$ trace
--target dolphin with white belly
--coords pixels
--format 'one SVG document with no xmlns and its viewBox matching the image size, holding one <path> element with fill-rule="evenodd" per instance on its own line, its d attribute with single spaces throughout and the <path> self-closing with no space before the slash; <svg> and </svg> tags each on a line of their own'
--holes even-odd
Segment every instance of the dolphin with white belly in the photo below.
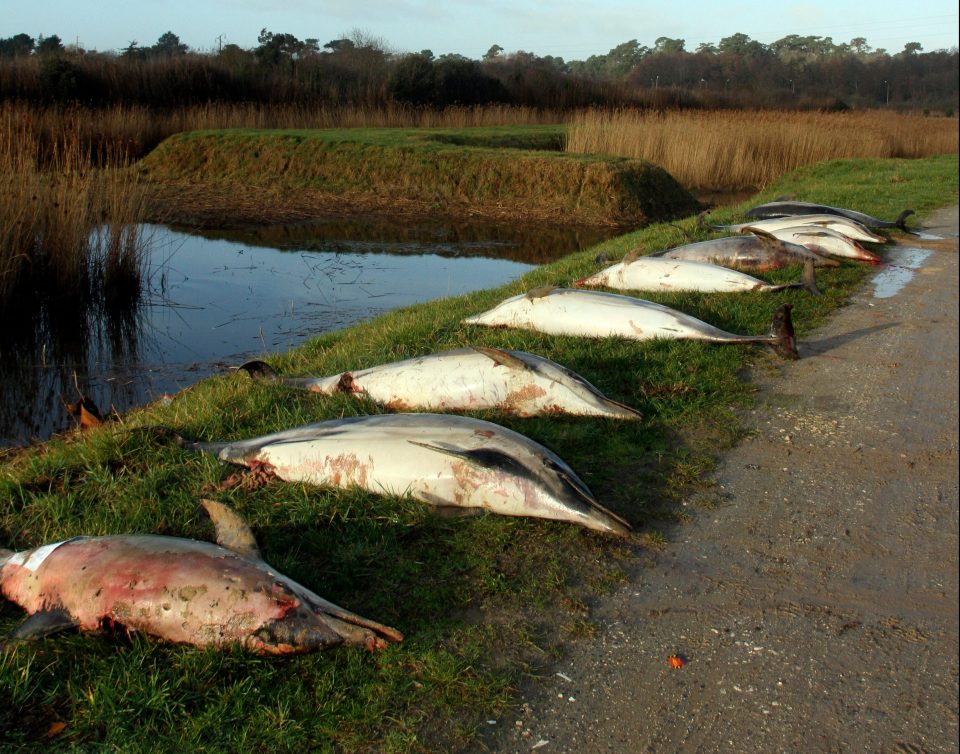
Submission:
<svg viewBox="0 0 960 754">
<path fill-rule="evenodd" d="M 473 324 L 534 330 L 553 335 L 568 335 L 600 338 L 621 337 L 637 340 L 664 339 L 692 339 L 724 344 L 763 344 L 771 346 L 781 355 L 788 358 L 797 358 L 797 352 L 791 314 L 792 304 L 784 304 L 775 312 L 769 335 L 739 335 L 727 332 L 679 311 L 650 301 L 618 294 L 562 288 L 543 288 L 509 298 L 490 310 L 463 320 L 464 324 Z"/>
<path fill-rule="evenodd" d="M 882 262 L 879 256 L 861 246 L 858 242 L 841 233 L 826 227 L 821 227 L 809 225 L 802 225 L 779 228 L 767 231 L 781 240 L 798 244 L 818 253 L 840 258 L 877 264 Z M 744 228 L 743 232 L 751 232 L 755 229 L 751 226 Z"/>
<path fill-rule="evenodd" d="M 494 423 L 462 416 L 425 413 L 373 415 L 321 422 L 250 439 L 227 442 L 196 442 L 175 438 L 186 449 L 216 454 L 220 461 L 264 470 L 284 480 L 341 488 L 356 487 L 379 494 L 407 495 L 447 512 L 477 512 L 484 510 L 503 515 L 542 518 L 575 523 L 597 531 L 625 536 L 631 530 L 628 523 L 600 505 L 582 480 L 553 452 L 525 436 Z"/>
<path fill-rule="evenodd" d="M 766 231 L 755 230 L 748 233 L 696 242 L 652 253 L 649 257 L 687 260 L 721 265 L 737 269 L 764 272 L 792 265 L 801 265 L 810 259 L 816 267 L 839 267 L 838 261 L 816 253 L 801 245 L 782 241 Z"/>
<path fill-rule="evenodd" d="M 631 253 L 621 261 L 591 276 L 578 280 L 573 284 L 577 287 L 604 287 L 622 290 L 655 291 L 734 292 L 775 292 L 789 289 L 802 288 L 815 295 L 821 294 L 816 285 L 813 262 L 808 260 L 805 265 L 804 279 L 800 282 L 773 284 L 731 268 L 713 264 L 683 260 L 637 256 Z"/>
<path fill-rule="evenodd" d="M 218 502 L 205 500 L 201 502 L 215 524 L 218 544 L 176 537 L 153 535 L 82 536 L 20 552 L 0 550 L 0 592 L 30 615 L 13 634 L 12 641 L 36 638 L 72 628 L 93 632 L 118 628 L 141 632 L 170 642 L 216 648 L 238 647 L 254 654 L 282 655 L 315 651 L 339 644 L 381 649 L 404 638 L 398 631 L 342 609 L 264 563 L 248 526 L 235 512 Z"/>
<path fill-rule="evenodd" d="M 698 216 L 699 227 L 717 231 L 739 233 L 747 229 L 772 233 L 784 228 L 803 226 L 815 226 L 838 232 L 854 241 L 876 243 L 886 243 L 888 239 L 873 232 L 863 224 L 842 216 L 827 214 L 794 215 L 767 219 L 759 219 L 743 223 L 722 225 L 718 224 L 709 224 L 705 222 L 706 211 Z"/>
<path fill-rule="evenodd" d="M 880 228 L 897 228 L 911 233 L 905 224 L 906 218 L 915 212 L 911 209 L 906 209 L 894 220 L 883 220 L 855 210 L 814 203 L 798 201 L 774 201 L 751 208 L 744 214 L 748 217 L 767 218 L 793 215 L 828 214 L 846 217 L 869 227 Z"/>
<path fill-rule="evenodd" d="M 567 368 L 548 359 L 522 351 L 483 347 L 473 347 L 445 351 L 325 377 L 292 378 L 280 377 L 263 361 L 250 361 L 238 367 L 257 379 L 278 382 L 325 395 L 341 392 L 369 398 L 394 411 L 421 409 L 446 411 L 496 409 L 518 416 L 526 417 L 549 413 L 561 413 L 635 420 L 641 418 L 637 411 L 607 398 L 586 379 Z"/>
</svg>

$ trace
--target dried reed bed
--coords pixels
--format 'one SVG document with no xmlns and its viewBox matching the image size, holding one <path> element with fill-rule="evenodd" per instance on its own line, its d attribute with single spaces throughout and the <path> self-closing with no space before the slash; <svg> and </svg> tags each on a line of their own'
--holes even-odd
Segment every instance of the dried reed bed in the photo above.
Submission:
<svg viewBox="0 0 960 754">
<path fill-rule="evenodd" d="M 958 118 L 931 117 L 876 111 L 838 113 L 779 111 L 642 111 L 629 109 L 616 111 L 584 110 L 568 118 L 567 147 L 568 152 L 610 154 L 645 159 L 663 167 L 689 189 L 761 188 L 797 167 L 831 159 L 859 157 L 921 157 L 958 151 Z"/>
<path fill-rule="evenodd" d="M 27 108 L 7 105 L 0 107 L 0 311 L 7 310 L 14 304 L 46 304 L 63 310 L 92 303 L 129 304 L 139 297 L 145 257 L 137 227 L 145 213 L 145 196 L 139 187 L 137 175 L 124 167 L 128 159 L 115 143 L 101 143 L 93 156 L 91 145 L 68 116 L 52 129 Z"/>
<path fill-rule="evenodd" d="M 294 129 L 365 127 L 372 128 L 463 128 L 485 126 L 554 124 L 564 121 L 562 113 L 525 107 L 500 106 L 452 107 L 441 110 L 396 106 L 387 107 L 278 105 L 213 103 L 159 111 L 138 105 L 102 108 L 68 107 L 37 108 L 8 102 L 3 108 L 5 119 L 30 124 L 29 130 L 36 135 L 41 144 L 53 144 L 65 134 L 72 134 L 88 151 L 92 161 L 101 163 L 121 158 L 138 159 L 169 135 L 185 131 L 233 128 L 271 128 Z"/>
</svg>

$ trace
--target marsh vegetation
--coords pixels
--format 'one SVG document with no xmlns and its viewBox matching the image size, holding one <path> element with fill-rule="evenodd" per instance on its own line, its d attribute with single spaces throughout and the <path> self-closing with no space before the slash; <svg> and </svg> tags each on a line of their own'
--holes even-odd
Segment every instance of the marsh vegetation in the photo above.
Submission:
<svg viewBox="0 0 960 754">
<path fill-rule="evenodd" d="M 144 261 L 144 248 L 136 226 L 143 220 L 145 197 L 136 174 L 124 169 L 128 158 L 116 144 L 106 144 L 96 153 L 91 155 L 91 145 L 66 123 L 54 132 L 43 133 L 29 109 L 0 105 L 0 309 L 9 318 L 14 307 L 33 308 L 38 305 L 64 312 L 77 311 L 99 303 L 112 310 L 133 305 L 139 297 Z"/>
</svg>

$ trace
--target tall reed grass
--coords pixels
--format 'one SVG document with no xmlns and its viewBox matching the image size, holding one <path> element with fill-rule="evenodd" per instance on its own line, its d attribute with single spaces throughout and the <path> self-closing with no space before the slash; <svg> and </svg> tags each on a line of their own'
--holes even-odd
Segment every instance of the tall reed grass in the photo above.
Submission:
<svg viewBox="0 0 960 754">
<path fill-rule="evenodd" d="M 95 148 L 68 116 L 54 128 L 43 122 L 43 117 L 21 107 L 4 105 L 0 107 L 0 311 L 8 311 L 16 305 L 44 304 L 64 310 L 96 303 L 129 305 L 139 297 L 146 259 L 138 227 L 145 213 L 145 197 L 135 173 L 124 167 L 129 157 L 118 142 L 104 141 Z"/>
<path fill-rule="evenodd" d="M 631 109 L 604 111 L 592 109 L 578 112 L 567 120 L 567 152 L 598 153 L 645 159 L 661 166 L 689 189 L 723 189 L 762 188 L 787 172 L 801 166 L 832 159 L 860 157 L 919 157 L 958 152 L 958 119 L 899 114 L 883 111 L 861 111 L 850 113 L 775 111 L 643 111 Z"/>
</svg>

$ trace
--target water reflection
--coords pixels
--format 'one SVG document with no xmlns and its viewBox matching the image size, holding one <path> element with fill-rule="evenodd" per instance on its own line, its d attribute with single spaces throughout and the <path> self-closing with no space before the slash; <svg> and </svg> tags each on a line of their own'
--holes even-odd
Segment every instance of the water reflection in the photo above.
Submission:
<svg viewBox="0 0 960 754">
<path fill-rule="evenodd" d="M 466 220 L 453 224 L 430 220 L 416 220 L 378 216 L 339 216 L 319 219 L 304 223 L 225 230 L 205 230 L 196 232 L 208 239 L 225 240 L 283 250 L 401 254 L 430 254 L 447 257 L 469 256 L 501 259 L 535 265 L 547 263 L 573 251 L 589 247 L 615 234 L 614 230 L 592 227 L 559 227 L 541 224 L 507 224 L 481 220 Z"/>
<path fill-rule="evenodd" d="M 204 238 L 157 225 L 144 228 L 151 250 L 147 295 L 137 312 L 121 317 L 94 308 L 83 316 L 55 322 L 44 312 L 24 316 L 17 323 L 7 323 L 0 344 L 0 445 L 7 446 L 45 438 L 71 424 L 62 404 L 86 395 L 105 411 L 114 406 L 119 412 L 184 388 L 203 377 L 258 354 L 287 350 L 314 336 L 350 325 L 396 308 L 423 301 L 501 285 L 539 264 L 595 243 L 613 231 L 529 228 L 474 223 L 453 227 L 433 223 L 377 222 L 353 218 L 246 231 L 206 233 Z"/>
</svg>

